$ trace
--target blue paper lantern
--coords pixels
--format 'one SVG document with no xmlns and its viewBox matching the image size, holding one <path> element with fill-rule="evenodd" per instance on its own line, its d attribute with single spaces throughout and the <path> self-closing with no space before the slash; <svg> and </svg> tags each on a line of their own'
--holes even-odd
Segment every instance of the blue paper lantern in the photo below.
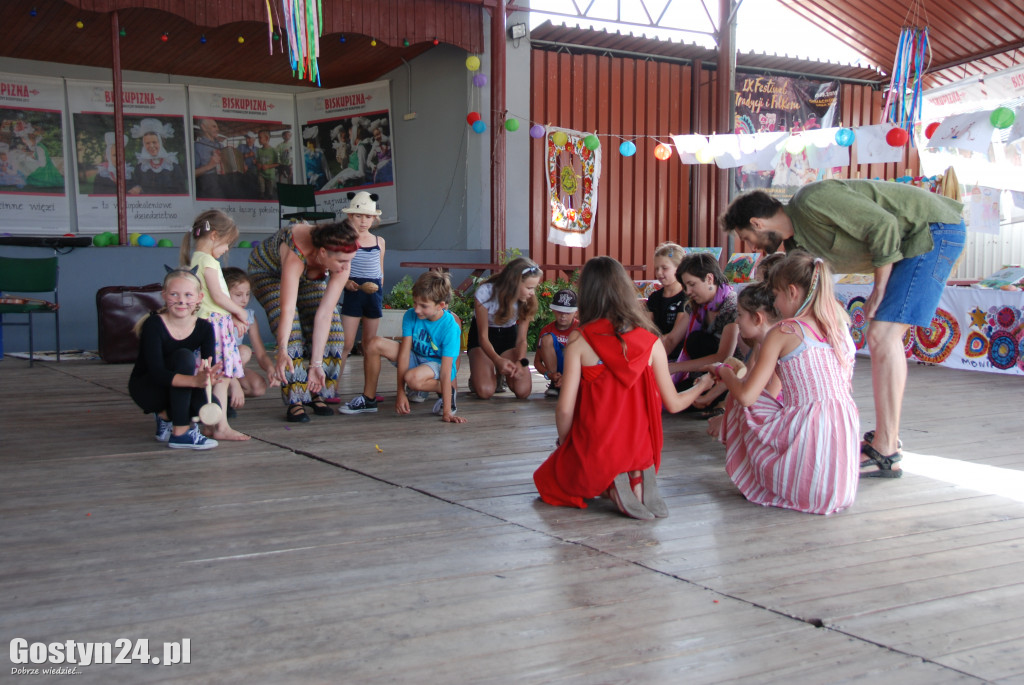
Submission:
<svg viewBox="0 0 1024 685">
<path fill-rule="evenodd" d="M 855 134 L 853 130 L 849 128 L 840 128 L 835 135 L 835 139 L 837 144 L 844 147 L 848 147 L 852 145 L 855 139 Z"/>
<path fill-rule="evenodd" d="M 625 141 L 620 144 L 619 149 L 621 155 L 625 157 L 629 157 L 633 156 L 636 152 L 636 147 L 634 143 L 630 141 Z"/>
<path fill-rule="evenodd" d="M 486 131 L 486 124 L 481 120 L 477 120 L 472 124 L 472 128 L 476 133 L 481 134 Z"/>
</svg>

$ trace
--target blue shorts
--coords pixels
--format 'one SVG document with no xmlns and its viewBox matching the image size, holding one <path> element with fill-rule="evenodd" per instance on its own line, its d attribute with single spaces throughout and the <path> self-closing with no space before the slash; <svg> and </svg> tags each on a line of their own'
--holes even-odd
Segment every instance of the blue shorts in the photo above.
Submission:
<svg viewBox="0 0 1024 685">
<path fill-rule="evenodd" d="M 414 352 L 410 351 L 409 369 L 417 368 L 419 366 L 427 366 L 432 370 L 434 379 L 439 381 L 440 377 L 441 363 L 434 359 L 425 359 L 418 356 Z M 398 364 L 397 361 L 391 361 L 392 365 L 397 368 Z M 455 366 L 453 363 L 453 381 L 454 379 Z"/>
<path fill-rule="evenodd" d="M 351 291 L 346 289 L 343 296 L 341 312 L 342 316 L 357 317 L 363 317 L 373 319 L 382 317 L 383 301 L 382 282 L 376 279 L 360 278 L 352 278 L 351 281 L 361 284 L 370 280 L 378 284 L 378 290 L 372 294 L 368 294 L 360 290 Z"/>
<path fill-rule="evenodd" d="M 928 328 L 931 324 L 948 279 L 956 262 L 965 247 L 965 225 L 963 221 L 958 224 L 932 223 L 930 229 L 935 246 L 930 252 L 902 260 L 894 264 L 882 301 L 875 315 L 874 320 L 912 325 Z"/>
</svg>

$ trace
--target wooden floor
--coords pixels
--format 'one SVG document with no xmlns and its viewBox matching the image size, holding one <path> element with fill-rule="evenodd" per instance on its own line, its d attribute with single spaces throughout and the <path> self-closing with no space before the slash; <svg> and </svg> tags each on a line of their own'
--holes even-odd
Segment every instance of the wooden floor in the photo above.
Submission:
<svg viewBox="0 0 1024 685">
<path fill-rule="evenodd" d="M 153 421 L 135 408 L 125 392 L 129 366 L 94 362 L 36 363 L 7 358 L 0 365 L 0 640 L 52 643 L 148 639 L 155 656 L 165 642 L 191 640 L 191 663 L 169 666 L 122 664 L 81 666 L 73 683 L 706 683 L 1024 683 L 1024 378 L 912 366 L 904 426 L 907 476 L 898 481 L 863 480 L 854 507 L 836 516 L 820 517 L 753 506 L 736 493 L 723 469 L 724 449 L 703 435 L 703 422 L 689 415 L 667 417 L 661 489 L 671 509 L 671 518 L 651 523 L 622 518 L 603 500 L 582 511 L 550 507 L 537 500 L 530 475 L 554 445 L 553 400 L 544 400 L 539 377 L 532 400 L 461 398 L 459 409 L 469 425 L 444 425 L 421 403 L 408 418 L 392 414 L 393 371 L 385 371 L 383 411 L 375 415 L 317 417 L 308 425 L 285 424 L 278 396 L 249 401 L 234 424 L 254 439 L 204 452 L 173 452 L 153 440 Z M 856 392 L 865 429 L 873 426 L 869 359 L 858 358 Z M 361 359 L 355 357 L 343 377 L 346 397 L 361 387 Z M 1 680 L 15 679 L 5 662 Z"/>
</svg>

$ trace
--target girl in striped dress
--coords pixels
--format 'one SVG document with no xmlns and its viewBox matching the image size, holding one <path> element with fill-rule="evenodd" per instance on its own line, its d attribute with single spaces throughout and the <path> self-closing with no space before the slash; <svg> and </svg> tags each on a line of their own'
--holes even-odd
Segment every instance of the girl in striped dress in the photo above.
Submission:
<svg viewBox="0 0 1024 685">
<path fill-rule="evenodd" d="M 728 420 L 733 432 L 728 436 L 726 470 L 743 495 L 753 503 L 818 514 L 831 514 L 849 507 L 855 499 L 859 473 L 859 415 L 850 392 L 855 348 L 849 333 L 847 316 L 834 297 L 831 273 L 826 264 L 805 252 L 795 251 L 771 272 L 770 283 L 775 296 L 775 306 L 783 320 L 766 335 L 755 364 L 741 381 L 729 366 L 714 367 L 714 371 L 725 383 L 743 414 Z M 780 400 L 763 391 L 776 372 L 783 386 Z"/>
<path fill-rule="evenodd" d="M 348 215 L 347 222 L 356 232 L 358 249 L 353 257 L 341 307 L 342 324 L 344 331 L 344 346 L 339 365 L 339 375 L 343 371 L 345 363 L 354 346 L 360 322 L 362 323 L 362 338 L 365 344 L 376 336 L 383 310 L 383 270 L 385 243 L 383 239 L 372 234 L 370 230 L 378 224 L 381 213 L 376 204 L 377 195 L 366 192 L 349 193 L 350 205 L 342 210 Z"/>
<path fill-rule="evenodd" d="M 339 362 L 344 342 L 338 302 L 348 278 L 350 262 L 356 250 L 356 233 L 345 221 L 314 226 L 302 223 L 291 224 L 258 245 L 250 255 L 248 269 L 254 295 L 266 311 L 269 323 L 276 336 L 277 349 L 274 367 L 268 379 L 271 384 L 281 382 L 283 398 L 287 406 L 286 420 L 290 422 L 309 422 L 304 404 L 310 404 L 317 415 L 333 415 L 334 411 L 324 401 L 337 396 Z"/>
</svg>

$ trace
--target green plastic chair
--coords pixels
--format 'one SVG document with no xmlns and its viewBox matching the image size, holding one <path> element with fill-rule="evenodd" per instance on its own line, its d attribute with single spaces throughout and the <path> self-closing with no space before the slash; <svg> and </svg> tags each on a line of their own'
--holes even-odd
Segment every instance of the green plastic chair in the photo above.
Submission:
<svg viewBox="0 0 1024 685">
<path fill-rule="evenodd" d="M 5 318 L 0 325 L 7 326 L 29 326 L 29 359 L 31 368 L 34 362 L 33 315 L 40 313 L 55 315 L 56 345 L 56 359 L 60 361 L 59 315 L 58 284 L 58 257 L 40 258 L 18 258 L 0 257 L 0 291 L 3 295 L 0 299 L 0 314 Z M 53 302 L 29 297 L 20 297 L 21 293 L 40 293 L 53 292 Z M 27 314 L 27 321 L 6 321 L 7 316 L 13 314 Z"/>
<path fill-rule="evenodd" d="M 309 222 L 314 222 L 322 220 L 332 220 L 336 218 L 336 213 L 328 211 L 317 211 L 315 189 L 312 185 L 283 184 L 278 183 L 277 188 L 279 203 L 279 225 L 282 220 Z M 283 207 L 290 207 L 301 210 L 297 212 L 283 213 Z"/>
</svg>

